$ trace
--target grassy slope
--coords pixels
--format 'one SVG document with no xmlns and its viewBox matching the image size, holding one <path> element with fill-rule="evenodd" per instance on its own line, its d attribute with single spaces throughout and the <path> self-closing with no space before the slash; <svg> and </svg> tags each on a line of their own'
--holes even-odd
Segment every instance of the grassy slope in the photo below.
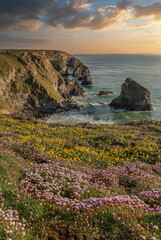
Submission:
<svg viewBox="0 0 161 240">
<path fill-rule="evenodd" d="M 70 205 L 67 207 L 63 207 L 63 202 L 58 197 L 60 204 L 50 199 L 50 194 L 54 193 L 54 196 L 58 196 L 58 190 L 63 199 L 66 197 L 71 201 L 76 198 L 81 203 L 82 199 L 112 197 L 122 195 L 126 195 L 130 196 L 133 194 L 137 196 L 144 190 L 149 190 L 161 188 L 160 141 L 161 123 L 156 121 L 142 122 L 136 122 L 126 125 L 105 125 L 107 126 L 85 124 L 79 125 L 48 125 L 40 123 L 27 122 L 23 120 L 17 120 L 10 117 L 0 117 L 0 180 L 0 187 L 2 194 L 0 201 L 3 211 L 10 209 L 19 211 L 20 223 L 24 217 L 27 222 L 24 230 L 19 228 L 9 227 L 9 222 L 5 219 L 0 227 L 0 239 L 7 239 L 7 235 L 3 229 L 12 229 L 11 239 L 67 239 L 71 240 L 76 239 L 80 240 L 109 239 L 113 240 L 118 239 L 145 239 L 144 236 L 149 240 L 154 234 L 156 239 L 160 239 L 159 229 L 161 229 L 161 216 L 159 212 L 148 213 L 143 207 L 135 206 L 135 210 L 131 208 L 128 203 L 110 202 L 103 206 L 95 207 L 90 210 L 80 210 L 76 212 L 70 209 Z M 151 203 L 151 207 L 161 204 L 161 196 Z M 147 204 L 149 201 L 148 194 L 143 199 Z M 50 190 L 42 184 L 43 183 L 50 184 Z M 158 231 L 153 228 L 156 224 L 159 228 Z M 126 167 L 120 167 L 118 166 L 126 163 Z M 32 189 L 33 185 L 37 188 L 36 192 Z M 38 190 L 41 197 L 36 197 Z M 26 177 L 26 182 L 20 183 Z M 27 189 L 27 183 L 32 185 Z M 94 170 L 91 168 L 100 169 L 106 170 Z M 139 164 L 138 160 L 144 162 Z M 111 168 L 105 169 L 108 165 Z M 52 185 L 53 180 L 56 185 Z M 41 205 L 41 198 L 43 201 Z"/>
<path fill-rule="evenodd" d="M 0 54 L 0 76 L 2 76 L 6 73 L 8 72 L 14 67 L 22 69 L 24 68 L 22 64 L 18 61 L 17 57 L 14 56 L 10 54 L 6 53 L 5 53 L 1 51 Z"/>
<path fill-rule="evenodd" d="M 53 87 L 51 88 L 55 80 L 55 84 L 58 85 L 59 78 L 61 78 L 61 77 L 58 72 L 51 67 L 51 69 L 40 69 L 36 67 L 37 66 L 33 64 L 32 66 L 36 68 L 37 73 L 34 77 L 34 80 L 38 82 L 38 84 L 42 86 L 46 91 L 49 96 L 50 97 L 59 102 L 61 99 L 61 97 L 58 91 L 56 91 Z M 12 51 L 9 53 L 6 51 L 2 51 L 1 49 L 0 54 L 0 77 L 3 77 L 3 75 L 10 72 L 13 68 L 13 67 L 17 68 L 21 70 L 26 68 L 20 63 L 20 62 L 18 58 L 20 57 L 21 59 L 21 55 L 17 54 L 18 53 L 17 51 L 14 55 Z M 30 74 L 25 74 L 24 72 L 24 78 L 20 78 L 16 79 L 13 83 L 10 83 L 8 87 L 8 91 L 11 91 L 11 95 L 13 94 L 17 94 L 22 93 L 29 90 L 32 86 L 31 87 L 32 82 L 26 80 L 31 78 Z M 4 99 L 1 95 L 0 98 L 0 109 L 5 109 L 9 111 L 10 112 L 12 112 L 12 107 L 11 109 L 12 102 L 10 98 L 8 99 Z"/>
<path fill-rule="evenodd" d="M 58 91 L 57 91 L 52 87 L 54 83 L 54 81 L 57 86 L 59 81 L 59 80 L 64 81 L 60 74 L 54 69 L 53 69 L 52 65 L 49 64 L 47 68 L 44 68 L 43 63 L 43 61 L 38 68 L 34 61 L 34 64 L 33 62 L 32 67 L 36 68 L 37 73 L 38 74 L 34 75 L 34 79 L 43 87 L 44 87 L 47 92 L 48 95 L 52 98 L 57 101 L 60 101 L 61 99 L 61 97 Z M 13 52 L 18 58 L 22 58 L 22 54 L 23 55 L 25 51 L 21 50 L 14 50 L 10 52 L 12 53 Z M 33 50 L 35 51 L 30 50 L 26 50 L 26 52 L 31 53 L 33 52 L 33 54 L 39 52 L 39 50 Z M 45 61 L 47 61 L 47 58 L 50 62 L 50 58 L 47 53 L 51 51 L 47 51 L 43 50 L 43 51 L 47 52 Z"/>
<path fill-rule="evenodd" d="M 35 76 L 35 79 L 38 83 L 39 84 L 43 87 L 44 87 L 47 92 L 47 93 L 49 96 L 50 97 L 57 101 L 60 101 L 61 97 L 58 91 L 56 91 L 53 87 L 52 88 L 54 81 L 57 86 L 58 86 L 58 84 L 59 78 L 63 78 L 60 75 L 55 69 L 51 68 L 50 70 L 52 74 L 52 77 L 47 75 L 49 74 L 49 73 L 45 71 L 45 69 L 40 72 L 40 71 L 41 70 L 37 69 L 39 75 Z M 44 77 L 45 76 L 47 77 Z"/>
</svg>

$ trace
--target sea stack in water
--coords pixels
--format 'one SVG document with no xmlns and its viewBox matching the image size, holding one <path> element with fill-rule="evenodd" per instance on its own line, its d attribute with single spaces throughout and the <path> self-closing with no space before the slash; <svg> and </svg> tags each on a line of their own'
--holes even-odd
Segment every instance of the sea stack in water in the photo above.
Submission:
<svg viewBox="0 0 161 240">
<path fill-rule="evenodd" d="M 121 87 L 121 94 L 110 103 L 110 106 L 112 106 L 116 108 L 117 109 L 125 109 L 131 111 L 151 111 L 152 109 L 151 99 L 150 96 L 150 92 L 145 88 L 132 79 L 131 78 L 127 78 L 124 83 Z"/>
</svg>

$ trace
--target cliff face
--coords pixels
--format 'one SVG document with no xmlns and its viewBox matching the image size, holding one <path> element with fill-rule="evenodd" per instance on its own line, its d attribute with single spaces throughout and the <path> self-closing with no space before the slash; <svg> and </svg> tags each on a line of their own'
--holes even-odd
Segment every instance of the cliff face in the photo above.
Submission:
<svg viewBox="0 0 161 240">
<path fill-rule="evenodd" d="M 88 67 L 86 66 L 82 63 L 80 64 L 76 67 L 76 68 L 73 73 L 73 76 L 77 78 L 78 80 L 82 80 L 82 85 L 92 85 L 92 81 Z"/>
<path fill-rule="evenodd" d="M 74 69 L 81 64 L 81 61 L 74 57 L 66 53 L 58 51 L 43 51 L 7 50 L 5 51 L 0 51 L 0 113 L 6 113 L 27 112 L 31 112 L 35 114 L 48 113 L 52 113 L 59 110 L 64 110 L 71 108 L 78 107 L 71 99 L 72 96 L 76 96 L 83 95 L 84 91 L 77 82 L 63 78 L 63 76 L 68 74 L 68 68 L 70 67 Z"/>
</svg>

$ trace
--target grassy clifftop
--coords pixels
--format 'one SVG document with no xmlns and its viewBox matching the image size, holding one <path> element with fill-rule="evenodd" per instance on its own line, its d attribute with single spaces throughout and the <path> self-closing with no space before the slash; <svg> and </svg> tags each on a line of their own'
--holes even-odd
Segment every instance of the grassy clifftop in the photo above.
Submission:
<svg viewBox="0 0 161 240">
<path fill-rule="evenodd" d="M 161 156 L 160 141 L 161 123 L 156 121 L 141 122 L 137 121 L 124 125 L 93 125 L 89 124 L 71 125 L 46 124 L 37 122 L 28 122 L 7 117 L 0 117 L 0 124 L 0 200 L 1 204 L 0 213 L 1 217 L 0 234 L 2 240 L 10 239 L 18 239 L 69 240 L 94 240 L 98 239 L 123 240 L 127 239 L 131 240 L 144 239 L 159 240 L 161 236 Z"/>
</svg>

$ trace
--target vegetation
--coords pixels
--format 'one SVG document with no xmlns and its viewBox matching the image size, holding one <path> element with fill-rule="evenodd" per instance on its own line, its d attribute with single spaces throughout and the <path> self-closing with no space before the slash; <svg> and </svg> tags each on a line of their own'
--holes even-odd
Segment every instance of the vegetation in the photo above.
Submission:
<svg viewBox="0 0 161 240">
<path fill-rule="evenodd" d="M 17 68 L 21 69 L 25 68 L 23 66 L 14 55 L 6 53 L 4 49 L 3 52 L 1 49 L 0 54 L 0 76 L 1 76 L 6 73 L 10 71 L 12 68 L 13 70 L 13 66 Z"/>
<path fill-rule="evenodd" d="M 161 152 L 160 143 L 161 121 L 151 121 L 141 122 L 137 121 L 124 125 L 95 125 L 87 124 L 70 125 L 48 124 L 1 116 L 0 121 L 0 206 L 0 239 L 25 240 L 41 239 L 46 240 L 75 240 L 85 240 L 108 239 L 112 240 L 161 239 Z"/>
<path fill-rule="evenodd" d="M 0 110 L 3 109 L 7 109 L 5 110 L 11 111 L 10 104 L 10 102 L 7 98 L 6 100 L 4 99 L 0 96 Z"/>
<path fill-rule="evenodd" d="M 1 92 L 0 99 L 0 112 L 7 111 L 10 113 L 15 113 L 20 111 L 24 106 L 30 109 L 34 109 L 35 105 L 39 106 L 44 104 L 41 103 L 41 99 L 47 97 L 53 99 L 57 105 L 61 102 L 62 98 L 61 94 L 59 92 L 58 86 L 65 84 L 64 80 L 61 76 L 52 66 L 47 56 L 44 56 L 40 53 L 38 57 L 38 53 L 34 51 L 30 53 L 27 51 L 25 56 L 25 51 L 4 50 L 0 50 L 0 81 L 1 83 L 0 88 Z M 28 99 L 32 99 L 33 101 L 28 102 Z M 17 107 L 16 109 L 15 104 Z"/>
<path fill-rule="evenodd" d="M 48 78 L 47 80 L 43 78 L 40 76 L 38 76 L 35 78 L 38 84 L 44 88 L 49 96 L 50 97 L 55 100 L 59 100 L 58 101 L 62 98 L 61 97 L 59 93 L 56 89 L 50 87 L 55 83 L 58 87 L 58 82 L 59 78 L 58 74 L 55 74 L 55 78 L 50 78 L 52 79 Z"/>
</svg>

